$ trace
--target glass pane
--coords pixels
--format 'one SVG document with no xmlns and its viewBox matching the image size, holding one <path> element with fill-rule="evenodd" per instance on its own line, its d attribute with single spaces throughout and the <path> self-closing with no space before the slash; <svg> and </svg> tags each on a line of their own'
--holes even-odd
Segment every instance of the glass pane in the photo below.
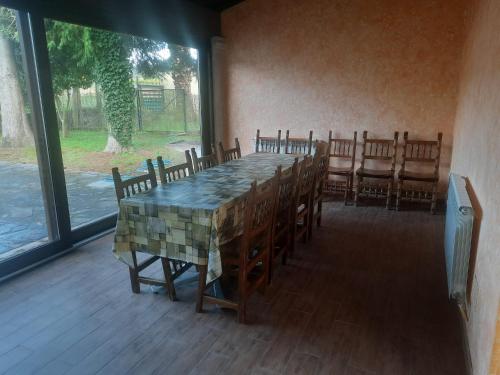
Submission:
<svg viewBox="0 0 500 375">
<path fill-rule="evenodd" d="M 47 242 L 49 238 L 44 198 L 34 136 L 36 132 L 35 125 L 30 104 L 27 81 L 27 74 L 24 68 L 16 19 L 17 11 L 0 6 L 0 166 L 0 261 L 27 249 Z"/>
<path fill-rule="evenodd" d="M 111 172 L 112 167 L 118 167 L 123 178 L 147 172 L 145 160 L 149 158 L 155 160 L 159 154 L 170 163 L 185 162 L 184 150 L 194 147 L 200 148 L 200 134 L 197 51 L 192 49 L 168 44 L 163 42 L 50 20 L 46 20 L 47 39 L 66 177 L 72 228 L 79 226 L 117 212 L 117 207 Z"/>
</svg>

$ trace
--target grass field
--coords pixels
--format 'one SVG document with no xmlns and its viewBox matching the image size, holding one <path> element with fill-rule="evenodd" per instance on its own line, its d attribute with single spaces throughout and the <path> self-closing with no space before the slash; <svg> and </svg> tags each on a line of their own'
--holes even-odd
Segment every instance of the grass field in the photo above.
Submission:
<svg viewBox="0 0 500 375">
<path fill-rule="evenodd" d="M 133 146 L 128 152 L 113 154 L 103 152 L 107 139 L 107 133 L 102 131 L 71 131 L 68 138 L 61 138 L 61 145 L 65 170 L 110 173 L 112 167 L 116 166 L 125 173 L 133 173 L 146 158 L 154 158 L 160 154 L 164 159 L 171 160 L 175 163 L 183 162 L 185 159 L 183 150 L 200 143 L 200 133 L 174 134 L 167 132 L 136 132 L 133 137 Z M 0 148 L 0 160 L 9 162 L 36 163 L 36 154 L 34 146 L 20 148 Z"/>
</svg>

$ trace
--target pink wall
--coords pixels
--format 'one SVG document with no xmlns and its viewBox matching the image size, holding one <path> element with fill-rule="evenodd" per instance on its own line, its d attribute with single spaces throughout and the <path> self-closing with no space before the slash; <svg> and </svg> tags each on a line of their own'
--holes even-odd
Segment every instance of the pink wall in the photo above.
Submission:
<svg viewBox="0 0 500 375">
<path fill-rule="evenodd" d="M 455 126 L 455 138 L 453 146 L 452 171 L 469 177 L 471 189 L 475 195 L 477 219 L 481 221 L 475 234 L 473 254 L 475 254 L 475 266 L 473 270 L 471 298 L 467 328 L 474 374 L 480 375 L 487 374 L 494 337 L 497 308 L 500 298 L 500 110 L 500 2 L 496 0 L 480 0 L 465 47 Z"/>
<path fill-rule="evenodd" d="M 222 33 L 225 39 L 225 107 L 223 119 L 227 141 L 237 136 L 241 141 L 244 152 L 251 152 L 251 141 L 259 127 L 263 134 L 289 129 L 297 136 L 306 135 L 309 129 L 315 130 L 315 138 L 327 138 L 330 129 L 341 136 L 351 136 L 354 129 L 360 133 L 365 129 L 378 136 L 392 136 L 393 130 L 410 131 L 410 135 L 422 138 L 435 138 L 439 130 L 445 134 L 441 173 L 444 184 L 449 169 L 460 65 L 460 60 L 465 31 L 464 22 L 465 0 L 383 0 L 377 1 L 355 0 L 248 0 L 222 13 Z"/>
<path fill-rule="evenodd" d="M 276 129 L 291 129 L 294 135 L 304 135 L 312 128 L 317 137 L 326 137 L 330 128 L 343 137 L 365 129 L 379 136 L 388 136 L 395 130 L 408 130 L 419 137 L 434 137 L 439 130 L 444 133 L 444 153 L 441 174 L 443 183 L 449 171 L 452 145 L 454 150 L 451 166 L 453 172 L 468 176 L 477 212 L 472 268 L 470 301 L 467 328 L 474 374 L 487 374 L 494 333 L 496 311 L 500 297 L 500 221 L 500 22 L 500 0 L 383 0 L 377 1 L 355 0 L 248 0 L 222 13 L 222 32 L 225 39 L 224 57 L 220 74 L 222 85 L 220 109 L 226 142 L 238 135 L 245 152 L 251 152 L 251 141 L 258 127 L 265 133 L 275 133 Z M 471 4 L 476 4 L 470 30 L 466 30 L 465 23 Z"/>
</svg>

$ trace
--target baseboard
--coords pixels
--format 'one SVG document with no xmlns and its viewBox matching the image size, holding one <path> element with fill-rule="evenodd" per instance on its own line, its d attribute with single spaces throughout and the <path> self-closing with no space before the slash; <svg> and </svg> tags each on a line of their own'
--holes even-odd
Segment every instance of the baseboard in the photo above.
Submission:
<svg viewBox="0 0 500 375">
<path fill-rule="evenodd" d="M 461 334 L 462 341 L 462 345 L 466 366 L 466 370 L 468 375 L 474 375 L 471 356 L 470 347 L 467 332 L 466 323 L 468 319 L 466 310 L 461 304 L 455 303 L 459 317 Z"/>
</svg>

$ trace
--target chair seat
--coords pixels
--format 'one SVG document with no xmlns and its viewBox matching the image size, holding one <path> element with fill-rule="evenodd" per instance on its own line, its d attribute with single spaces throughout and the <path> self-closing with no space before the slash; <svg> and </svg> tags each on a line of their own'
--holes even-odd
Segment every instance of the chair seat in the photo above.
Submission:
<svg viewBox="0 0 500 375">
<path fill-rule="evenodd" d="M 353 173 L 353 169 L 350 167 L 329 167 L 328 169 L 328 173 L 334 175 L 343 175 L 343 176 L 352 174 Z"/>
<path fill-rule="evenodd" d="M 402 180 L 410 180 L 417 181 L 430 182 L 434 182 L 438 180 L 438 177 L 431 173 L 421 173 L 408 171 L 404 171 L 404 172 L 400 171 L 398 175 L 399 179 Z"/>
<path fill-rule="evenodd" d="M 393 171 L 391 170 L 380 170 L 363 168 L 359 168 L 355 171 L 358 176 L 372 178 L 381 178 L 388 179 L 393 178 Z"/>
</svg>

